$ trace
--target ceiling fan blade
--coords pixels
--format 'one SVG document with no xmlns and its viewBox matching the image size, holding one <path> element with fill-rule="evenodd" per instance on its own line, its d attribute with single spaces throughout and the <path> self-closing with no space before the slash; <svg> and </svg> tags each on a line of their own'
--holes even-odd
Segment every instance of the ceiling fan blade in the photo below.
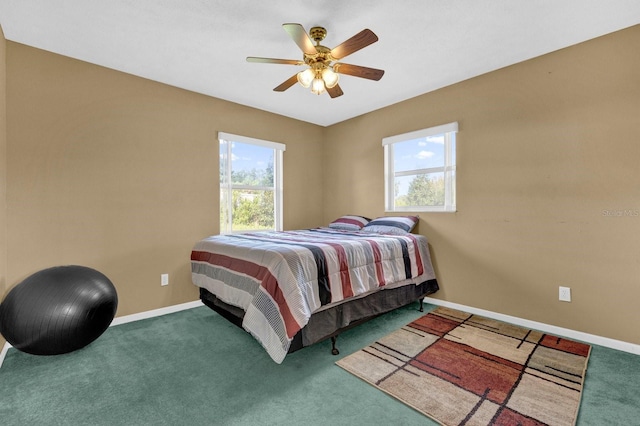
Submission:
<svg viewBox="0 0 640 426">
<path fill-rule="evenodd" d="M 246 57 L 247 62 L 258 63 L 280 64 L 291 65 L 305 65 L 304 61 L 297 60 L 283 59 L 268 58 L 258 57 Z"/>
<path fill-rule="evenodd" d="M 317 51 L 312 41 L 302 25 L 293 23 L 283 24 L 283 27 L 293 40 L 305 54 L 316 54 Z"/>
<path fill-rule="evenodd" d="M 335 63 L 333 67 L 334 72 L 353 76 L 377 81 L 381 79 L 384 74 L 384 70 L 377 69 L 355 65 L 340 63 Z"/>
<path fill-rule="evenodd" d="M 378 41 L 378 37 L 369 29 L 364 29 L 362 31 L 331 50 L 331 56 L 335 59 L 341 59 L 369 45 Z"/>
<path fill-rule="evenodd" d="M 277 92 L 282 92 L 293 86 L 298 81 L 297 78 L 297 74 L 294 74 L 294 75 L 275 88 L 273 90 Z"/>
<path fill-rule="evenodd" d="M 340 96 L 343 95 L 343 91 L 342 90 L 338 84 L 337 83 L 334 87 L 326 89 L 331 98 L 335 98 Z"/>
</svg>

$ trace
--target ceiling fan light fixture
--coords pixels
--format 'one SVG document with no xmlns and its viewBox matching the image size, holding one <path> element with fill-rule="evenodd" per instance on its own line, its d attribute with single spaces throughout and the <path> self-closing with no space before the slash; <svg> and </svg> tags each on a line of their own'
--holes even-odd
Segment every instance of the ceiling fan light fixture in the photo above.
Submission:
<svg viewBox="0 0 640 426">
<path fill-rule="evenodd" d="M 338 84 L 339 79 L 339 75 L 329 68 L 325 68 L 322 72 L 322 78 L 325 84 L 326 88 L 330 89 L 334 87 Z"/>
<path fill-rule="evenodd" d="M 297 82 L 306 89 L 310 88 L 312 93 L 319 95 L 326 91 L 332 99 L 344 95 L 339 85 L 339 74 L 343 74 L 378 81 L 385 74 L 383 70 L 335 62 L 378 41 L 378 37 L 370 29 L 365 29 L 331 49 L 319 44 L 326 37 L 326 29 L 322 27 L 312 27 L 308 35 L 302 24 L 290 23 L 284 23 L 283 28 L 303 52 L 303 60 L 267 58 L 261 57 L 246 57 L 247 62 L 303 66 L 307 64 L 308 68 L 295 74 L 274 88 L 274 92 L 284 92 L 293 86 Z"/>
<path fill-rule="evenodd" d="M 310 87 L 315 77 L 315 75 L 314 71 L 310 68 L 306 69 L 307 70 L 302 71 L 297 74 L 297 79 L 298 81 L 303 87 L 308 88 Z"/>
</svg>

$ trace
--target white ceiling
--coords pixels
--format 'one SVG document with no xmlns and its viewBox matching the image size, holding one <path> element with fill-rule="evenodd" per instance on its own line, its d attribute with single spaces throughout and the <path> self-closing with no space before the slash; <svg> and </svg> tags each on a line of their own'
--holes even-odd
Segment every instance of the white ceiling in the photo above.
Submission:
<svg viewBox="0 0 640 426">
<path fill-rule="evenodd" d="M 640 23 L 640 0 L 402 0 L 396 1 L 346 0 L 252 0 L 0 0 L 0 20 L 6 39 L 189 90 L 324 126 L 336 123 L 469 78 Z M 379 41 L 345 58 L 344 62 L 386 70 L 384 77 L 378 82 L 343 75 L 339 81 L 345 95 L 334 99 L 325 94 L 317 97 L 297 84 L 283 93 L 272 92 L 273 88 L 303 68 L 297 66 L 247 63 L 247 55 L 302 60 L 302 52 L 280 26 L 284 23 L 300 23 L 308 30 L 313 26 L 324 26 L 329 33 L 322 44 L 331 49 L 366 27 L 378 35 Z"/>
</svg>

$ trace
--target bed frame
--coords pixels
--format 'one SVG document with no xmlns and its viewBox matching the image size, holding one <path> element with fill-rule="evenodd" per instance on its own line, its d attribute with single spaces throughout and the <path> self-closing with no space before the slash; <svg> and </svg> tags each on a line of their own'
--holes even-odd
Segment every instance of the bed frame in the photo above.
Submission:
<svg viewBox="0 0 640 426">
<path fill-rule="evenodd" d="M 332 345 L 332 354 L 337 355 L 339 351 L 336 346 L 336 339 L 340 333 L 361 324 L 378 316 L 419 300 L 420 306 L 419 311 L 423 312 L 423 298 L 435 292 L 439 289 L 436 279 L 432 279 L 417 285 L 408 285 L 391 289 L 382 290 L 363 297 L 355 298 L 317 312 L 310 317 L 308 324 L 295 335 L 288 352 L 292 353 L 302 348 L 327 339 L 331 339 Z M 200 297 L 203 303 L 237 326 L 241 328 L 244 315 L 243 309 L 224 303 L 214 295 L 204 288 L 200 288 Z"/>
</svg>

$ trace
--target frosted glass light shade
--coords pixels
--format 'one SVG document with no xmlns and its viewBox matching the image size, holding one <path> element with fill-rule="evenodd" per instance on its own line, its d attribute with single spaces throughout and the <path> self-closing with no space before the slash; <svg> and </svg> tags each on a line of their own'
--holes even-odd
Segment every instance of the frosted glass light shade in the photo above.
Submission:
<svg viewBox="0 0 640 426">
<path fill-rule="evenodd" d="M 319 95 L 325 92 L 325 85 L 324 81 L 320 78 L 316 78 L 312 81 L 311 88 L 312 93 Z"/>
<path fill-rule="evenodd" d="M 335 87 L 338 83 L 339 77 L 339 75 L 329 68 L 327 68 L 322 71 L 322 78 L 324 81 L 326 88 L 331 88 Z"/>
<path fill-rule="evenodd" d="M 303 71 L 302 71 L 297 74 L 297 79 L 298 81 L 303 87 L 308 88 L 310 87 L 315 75 L 314 71 L 310 68 L 307 69 Z"/>
</svg>

